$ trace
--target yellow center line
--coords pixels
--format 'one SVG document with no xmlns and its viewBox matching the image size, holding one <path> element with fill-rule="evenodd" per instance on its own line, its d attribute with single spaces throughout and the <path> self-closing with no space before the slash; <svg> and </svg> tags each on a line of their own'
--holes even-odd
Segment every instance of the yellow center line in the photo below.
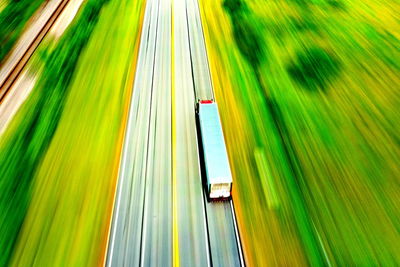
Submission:
<svg viewBox="0 0 400 267">
<path fill-rule="evenodd" d="M 175 64 L 175 60 L 174 56 L 175 56 L 174 50 L 175 46 L 174 37 L 174 23 L 173 0 L 171 2 L 171 43 L 172 41 L 171 50 L 172 48 L 171 55 L 171 75 L 172 73 L 171 82 L 171 90 L 172 98 L 171 96 L 172 116 L 172 176 L 172 180 L 173 186 L 172 184 L 173 198 L 173 267 L 180 267 L 179 250 L 178 222 L 177 213 L 177 199 L 176 176 L 176 155 L 175 151 L 176 145 L 176 132 L 175 107 L 174 102 L 175 104 L 175 75 L 174 70 Z"/>
</svg>

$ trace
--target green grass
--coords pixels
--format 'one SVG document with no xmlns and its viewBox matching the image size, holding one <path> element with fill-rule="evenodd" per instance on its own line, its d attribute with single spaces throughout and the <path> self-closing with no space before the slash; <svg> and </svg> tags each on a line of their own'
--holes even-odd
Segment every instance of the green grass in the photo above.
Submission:
<svg viewBox="0 0 400 267">
<path fill-rule="evenodd" d="M 249 262 L 256 266 L 273 265 L 304 265 L 300 255 L 305 255 L 309 264 L 318 265 L 327 260 L 334 265 L 397 265 L 400 261 L 396 248 L 400 246 L 399 223 L 400 191 L 397 186 L 400 170 L 397 163 L 400 159 L 398 122 L 400 117 L 396 107 L 400 104 L 398 91 L 399 77 L 399 21 L 397 1 L 298 1 L 249 1 L 229 0 L 219 1 L 220 7 L 209 8 L 210 1 L 202 0 L 203 18 L 217 99 L 219 105 L 237 190 L 234 197 Z M 296 250 L 299 241 L 303 248 Z M 264 251 L 268 251 L 268 257 L 264 257 Z"/>
<path fill-rule="evenodd" d="M 95 6 L 101 2 L 87 2 L 73 26 L 69 28 L 68 32 L 76 26 L 82 30 L 91 32 L 89 40 L 75 31 L 64 37 L 71 39 L 66 44 L 74 43 L 73 38 L 81 41 L 85 40 L 86 46 L 75 45 L 82 48 L 68 83 L 60 83 L 66 91 L 61 100 L 59 96 L 53 99 L 54 91 L 47 95 L 51 104 L 46 105 L 41 114 L 54 114 L 59 112 L 56 122 L 55 130 L 35 169 L 31 186 L 30 202 L 18 238 L 11 261 L 11 266 L 29 266 L 33 263 L 42 266 L 94 266 L 103 265 L 110 221 L 124 126 L 131 89 L 142 11 L 144 1 L 128 0 L 110 0 L 101 10 L 97 17 Z M 15 118 L 15 124 L 20 124 L 33 107 L 27 104 Z M 51 60 L 61 60 L 70 61 L 75 55 L 60 54 Z M 47 125 L 53 125 L 54 118 L 43 120 Z M 66 65 L 61 61 L 57 66 L 61 72 Z M 39 135 L 47 135 L 49 131 L 45 129 Z M 82 26 L 81 18 L 90 25 Z M 33 94 L 43 95 L 36 88 Z M 9 135 L 17 135 L 18 132 L 11 130 Z M 43 73 L 43 77 L 51 77 L 47 74 Z M 68 51 L 66 46 L 63 51 Z"/>
<path fill-rule="evenodd" d="M 97 21 L 97 17 L 102 7 L 107 1 L 89 1 L 76 22 L 67 32 L 47 58 L 42 76 L 35 87 L 34 92 L 22 109 L 8 131 L 2 137 L 0 144 L 0 174 L 1 178 L 0 187 L 1 194 L 0 205 L 0 234 L 2 238 L 0 244 L 1 253 L 0 265 L 4 266 L 8 264 L 19 233 L 26 214 L 31 195 L 31 183 L 38 165 L 46 152 L 57 128 L 61 116 L 69 85 L 81 52 L 87 43 Z M 20 120 L 22 115 L 24 120 Z"/>
<path fill-rule="evenodd" d="M 6 5 L 4 9 L 0 11 L 0 63 L 1 63 L 18 39 L 22 32 L 27 22 L 34 13 L 40 6 L 45 0 L 10 0 Z"/>
<path fill-rule="evenodd" d="M 321 48 L 317 47 L 312 47 L 303 51 L 299 51 L 295 60 L 288 65 L 287 70 L 290 75 L 292 79 L 300 83 L 305 89 L 310 90 L 316 90 L 320 89 L 323 91 L 329 81 L 338 74 L 339 70 L 339 64 L 337 60 L 333 57 L 326 51 Z"/>
</svg>

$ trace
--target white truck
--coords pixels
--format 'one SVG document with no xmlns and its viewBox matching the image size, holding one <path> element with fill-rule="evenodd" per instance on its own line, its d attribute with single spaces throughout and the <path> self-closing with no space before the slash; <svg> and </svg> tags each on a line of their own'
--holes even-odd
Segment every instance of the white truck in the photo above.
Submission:
<svg viewBox="0 0 400 267">
<path fill-rule="evenodd" d="M 207 187 L 208 197 L 210 200 L 223 199 L 231 199 L 232 183 L 232 177 L 225 143 L 220 119 L 217 104 L 211 100 L 202 100 L 197 103 L 197 113 L 199 122 L 202 147 L 204 158 L 204 164 L 207 180 Z"/>
</svg>

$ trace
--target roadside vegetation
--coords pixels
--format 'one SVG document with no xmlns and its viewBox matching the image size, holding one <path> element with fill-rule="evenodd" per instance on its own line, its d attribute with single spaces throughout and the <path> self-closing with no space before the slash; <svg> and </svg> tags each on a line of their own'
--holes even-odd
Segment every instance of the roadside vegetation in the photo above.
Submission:
<svg viewBox="0 0 400 267">
<path fill-rule="evenodd" d="M 396 12 L 400 7 L 397 1 L 287 0 L 269 1 L 219 0 L 219 5 L 209 0 L 201 0 L 200 4 L 216 98 L 219 105 L 234 176 L 234 198 L 248 263 L 255 266 L 276 265 L 369 265 L 373 264 L 394 265 L 400 261 L 395 249 L 400 246 L 399 222 L 400 190 L 398 186 L 400 153 L 398 124 L 400 117 L 397 107 L 400 103 L 399 35 L 400 17 Z"/>
<path fill-rule="evenodd" d="M 88 4 L 75 25 L 65 35 L 45 60 L 43 74 L 36 87 L 33 94 L 16 119 L 20 118 L 20 122 L 14 122 L 10 130 L 6 133 L 5 138 L 1 140 L 0 169 L 2 180 L 0 190 L 2 194 L 0 205 L 1 215 L 1 227 L 0 232 L 3 236 L 1 246 L 3 251 L 1 261 L 2 265 L 8 263 L 13 248 L 24 220 L 30 199 L 30 193 L 31 181 L 38 165 L 48 148 L 59 122 L 68 87 L 81 52 L 88 40 L 97 20 L 97 16 L 102 6 L 106 1 L 95 6 Z M 95 15 L 87 16 L 89 12 Z"/>
<path fill-rule="evenodd" d="M 133 68 L 143 1 L 89 0 L 83 4 L 77 16 L 58 42 L 54 45 L 48 45 L 47 49 L 38 49 L 44 62 L 41 76 L 32 92 L 0 139 L 0 190 L 2 194 L 0 200 L 0 227 L 1 243 L 0 266 L 11 265 L 28 266 L 34 263 L 43 266 L 56 266 L 60 265 L 83 266 L 100 264 L 103 259 L 116 179 L 115 169 L 118 161 L 121 135 L 130 88 L 127 84 Z"/>
<path fill-rule="evenodd" d="M 0 12 L 0 63 L 1 63 L 18 39 L 22 32 L 26 24 L 31 17 L 44 1 L 45 0 L 9 0 L 4 4 L 4 8 Z"/>
<path fill-rule="evenodd" d="M 323 49 L 318 47 L 313 47 L 297 52 L 297 56 L 288 66 L 287 70 L 291 78 L 301 84 L 305 89 L 312 90 L 324 90 L 331 79 L 338 74 L 339 70 L 339 65 L 338 61 L 327 52 Z"/>
</svg>

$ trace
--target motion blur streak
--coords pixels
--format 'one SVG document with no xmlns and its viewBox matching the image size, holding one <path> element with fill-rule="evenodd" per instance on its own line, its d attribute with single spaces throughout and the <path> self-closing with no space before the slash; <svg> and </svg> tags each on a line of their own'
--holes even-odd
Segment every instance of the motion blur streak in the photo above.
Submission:
<svg viewBox="0 0 400 267">
<path fill-rule="evenodd" d="M 36 28 L 37 39 L 35 43 L 31 45 L 27 52 L 21 55 L 22 59 L 17 57 L 14 59 L 18 67 L 11 70 L 12 74 L 5 75 L 7 85 L 0 88 L 3 98 L 0 102 L 0 135 L 1 135 L 22 104 L 30 94 L 36 83 L 43 69 L 42 55 L 49 43 L 56 43 L 57 39 L 61 37 L 74 18 L 81 5 L 84 0 L 70 0 L 63 10 L 60 6 L 61 13 L 55 21 L 51 20 L 46 21 L 48 25 L 43 30 L 40 26 L 41 31 L 37 32 Z M 5 74 L 9 70 L 6 62 L 1 68 L 0 72 Z M 17 43 L 23 43 L 26 41 L 22 35 Z M 30 25 L 29 30 L 33 30 L 31 27 L 37 26 L 35 25 Z M 7 61 L 11 60 L 12 56 L 10 56 Z M 46 7 L 51 4 L 49 1 L 46 6 Z M 44 38 L 40 35 L 46 34 L 47 33 Z M 35 52 L 37 48 L 39 51 Z"/>
<path fill-rule="evenodd" d="M 205 266 L 400 266 L 400 25 L 400 0 L 24 0 L 0 0 L 0 266 Z M 194 105 L 200 100 L 211 100 L 217 102 L 233 177 L 232 201 L 208 202 L 202 182 L 206 179 Z"/>
<path fill-rule="evenodd" d="M 104 258 L 116 179 L 113 175 L 119 163 L 120 139 L 128 94 L 131 90 L 126 84 L 132 65 L 141 15 L 142 1 L 125 0 L 95 1 L 90 0 L 85 2 L 65 34 L 55 43 L 48 43 L 42 58 L 37 58 L 45 61 L 45 68 L 34 89 L 0 139 L 1 211 L 8 211 L 1 214 L 1 255 L 2 265 L 11 259 L 10 266 L 56 266 L 65 265 L 76 266 L 101 265 Z M 13 252 L 9 249 L 17 239 Z"/>
<path fill-rule="evenodd" d="M 23 33 L 19 40 L 8 56 L 1 65 L 0 74 L 0 103 L 2 103 L 5 96 L 15 80 L 39 44 L 62 12 L 66 5 L 68 4 L 69 0 L 53 0 L 46 3 L 41 11 L 29 26 Z M 8 22 L 2 21 L 2 25 L 8 24 Z M 2 47 L 5 42 L 1 42 Z M 0 52 L 4 52 L 3 48 Z M 25 0 L 20 2 L 26 2 Z"/>
<path fill-rule="evenodd" d="M 247 263 L 252 266 L 282 265 L 287 266 L 314 264 L 321 260 L 326 264 L 343 266 L 352 265 L 398 265 L 400 261 L 398 250 L 400 243 L 400 190 L 399 185 L 400 169 L 399 124 L 400 44 L 399 1 L 291 0 L 266 1 L 228 0 L 200 0 L 201 9 L 216 99 L 218 101 L 235 183 L 233 195 Z"/>
<path fill-rule="evenodd" d="M 52 11 L 48 13 L 48 7 L 52 8 L 53 4 L 61 3 L 61 0 L 48 1 L 40 0 L 35 1 L 27 0 L 11 1 L 1 0 L 0 5 L 0 63 L 2 63 L 17 41 L 26 29 L 25 27 L 29 25 L 28 21 L 31 22 L 30 28 L 26 32 L 39 30 L 33 25 L 42 19 L 41 14 L 46 19 L 47 13 L 51 15 Z M 36 13 L 36 15 L 32 15 Z"/>
</svg>

